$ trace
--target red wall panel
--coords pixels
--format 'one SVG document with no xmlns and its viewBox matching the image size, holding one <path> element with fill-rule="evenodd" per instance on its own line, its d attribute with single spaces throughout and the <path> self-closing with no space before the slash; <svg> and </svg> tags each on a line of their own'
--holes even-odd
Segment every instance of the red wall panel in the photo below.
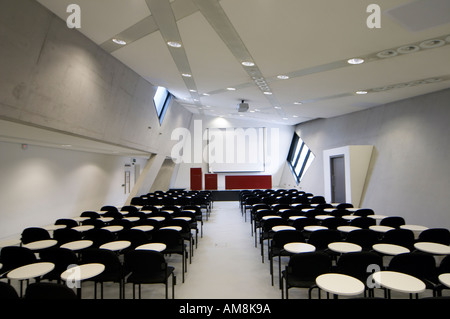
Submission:
<svg viewBox="0 0 450 319">
<path fill-rule="evenodd" d="M 268 189 L 272 188 L 272 179 L 271 175 L 234 175 L 230 176 L 225 176 L 225 188 L 228 189 Z"/>
<path fill-rule="evenodd" d="M 218 187 L 218 183 L 217 174 L 205 174 L 205 190 L 217 190 Z"/>
<path fill-rule="evenodd" d="M 203 186 L 202 181 L 202 169 L 200 168 L 191 168 L 190 173 L 190 186 L 191 190 L 202 190 Z"/>
</svg>

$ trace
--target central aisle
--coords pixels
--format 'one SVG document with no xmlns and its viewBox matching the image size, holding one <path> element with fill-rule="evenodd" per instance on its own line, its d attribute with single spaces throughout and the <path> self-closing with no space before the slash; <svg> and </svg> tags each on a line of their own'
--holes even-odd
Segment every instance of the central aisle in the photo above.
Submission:
<svg viewBox="0 0 450 319">
<path fill-rule="evenodd" d="M 194 252 L 192 264 L 188 265 L 188 271 L 185 278 L 185 283 L 181 285 L 181 273 L 176 277 L 180 284 L 176 285 L 175 298 L 183 299 L 280 299 L 281 293 L 277 286 L 271 286 L 269 267 L 267 259 L 264 264 L 261 262 L 260 247 L 255 248 L 249 222 L 245 222 L 240 210 L 238 202 L 225 202 L 215 202 L 208 221 L 204 221 L 204 231 L 203 238 L 199 238 L 198 248 Z"/>
</svg>

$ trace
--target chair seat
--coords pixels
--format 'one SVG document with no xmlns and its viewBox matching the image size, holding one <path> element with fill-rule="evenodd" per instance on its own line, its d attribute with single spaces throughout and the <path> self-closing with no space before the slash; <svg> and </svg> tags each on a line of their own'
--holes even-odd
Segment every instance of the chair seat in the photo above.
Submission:
<svg viewBox="0 0 450 319">
<path fill-rule="evenodd" d="M 142 284 L 163 283 L 166 281 L 169 276 L 173 273 L 175 268 L 170 266 L 169 266 L 166 271 L 162 271 L 151 273 L 132 273 L 127 279 L 127 283 Z"/>
</svg>

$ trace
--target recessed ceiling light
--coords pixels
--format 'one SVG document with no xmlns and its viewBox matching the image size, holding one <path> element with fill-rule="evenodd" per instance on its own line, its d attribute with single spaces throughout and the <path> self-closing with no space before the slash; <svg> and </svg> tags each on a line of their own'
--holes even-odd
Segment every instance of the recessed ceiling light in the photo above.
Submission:
<svg viewBox="0 0 450 319">
<path fill-rule="evenodd" d="M 284 80 L 289 79 L 289 76 L 285 75 L 278 75 L 277 78 L 280 79 Z"/>
<path fill-rule="evenodd" d="M 281 107 L 277 106 L 273 107 L 276 109 L 281 109 Z"/>
<path fill-rule="evenodd" d="M 182 76 L 184 77 L 188 77 L 188 78 L 192 77 L 192 75 L 187 73 L 183 73 Z"/>
<path fill-rule="evenodd" d="M 243 64 L 241 65 L 248 66 L 254 66 L 255 64 L 253 62 L 249 61 L 245 61 L 241 63 Z"/>
<path fill-rule="evenodd" d="M 295 102 L 292 104 L 298 105 L 302 105 L 303 103 L 299 101 Z"/>
<path fill-rule="evenodd" d="M 120 45 L 126 45 L 127 43 L 125 41 L 115 38 L 111 40 L 113 41 L 113 42 Z"/>
<path fill-rule="evenodd" d="M 168 45 L 175 48 L 180 48 L 182 46 L 181 43 L 174 41 L 171 41 L 167 42 Z"/>
<path fill-rule="evenodd" d="M 426 49 L 434 48 L 442 46 L 445 44 L 445 41 L 438 39 L 434 39 L 432 40 L 425 41 L 421 43 L 420 42 L 420 47 Z"/>
<path fill-rule="evenodd" d="M 376 55 L 380 58 L 385 58 L 392 57 L 397 55 L 397 52 L 394 50 L 386 50 L 381 52 L 380 52 Z"/>
<path fill-rule="evenodd" d="M 368 93 L 368 92 L 364 90 L 361 90 L 354 92 L 359 95 L 363 95 Z"/>
<path fill-rule="evenodd" d="M 298 115 L 293 115 L 293 118 L 298 118 Z"/>
<path fill-rule="evenodd" d="M 355 64 L 360 64 L 364 63 L 364 59 L 360 58 L 352 58 L 346 61 L 350 64 L 357 65 Z"/>
<path fill-rule="evenodd" d="M 202 93 L 203 96 L 210 96 L 210 94 L 206 93 Z"/>
<path fill-rule="evenodd" d="M 230 91 L 234 91 L 237 89 L 235 88 L 230 87 L 226 89 Z"/>
<path fill-rule="evenodd" d="M 404 54 L 415 52 L 420 50 L 419 46 L 415 45 L 406 45 L 408 46 L 404 46 L 397 49 L 397 52 Z"/>
<path fill-rule="evenodd" d="M 194 93 L 197 92 L 196 90 L 192 89 L 189 90 L 189 91 Z"/>
<path fill-rule="evenodd" d="M 272 92 L 266 92 L 268 91 L 264 92 L 263 93 L 263 94 L 268 95 L 272 95 Z"/>
</svg>

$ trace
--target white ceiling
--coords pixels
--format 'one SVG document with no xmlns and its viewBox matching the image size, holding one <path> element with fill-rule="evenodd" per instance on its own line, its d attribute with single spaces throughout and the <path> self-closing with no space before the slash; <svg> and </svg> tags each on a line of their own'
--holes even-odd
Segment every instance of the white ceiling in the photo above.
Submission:
<svg viewBox="0 0 450 319">
<path fill-rule="evenodd" d="M 218 116 L 254 119 L 292 125 L 313 119 L 333 117 L 402 99 L 444 89 L 450 87 L 450 0 L 425 0 L 416 1 L 406 0 L 376 0 L 381 9 L 381 28 L 371 29 L 365 24 L 369 14 L 366 10 L 373 0 L 196 0 L 76 0 L 81 9 L 81 32 L 154 85 L 165 86 L 174 94 L 181 104 L 194 113 Z M 36 0 L 65 20 L 69 17 L 66 8 L 74 0 Z M 389 49 L 395 50 L 409 44 L 419 45 L 419 51 L 380 59 L 376 54 Z M 429 49 L 422 49 L 419 44 L 432 39 L 443 39 L 443 45 Z M 248 113 L 237 113 L 237 105 L 243 99 L 251 105 Z M 365 58 L 365 64 L 351 65 L 345 61 L 355 57 Z M 170 48 L 166 41 L 180 41 L 182 48 Z M 113 38 L 124 40 L 128 43 L 124 46 L 112 43 Z M 256 66 L 248 67 L 242 65 L 243 60 L 254 62 Z M 288 80 L 278 80 L 277 75 L 290 75 Z M 369 91 L 364 95 L 354 94 L 358 90 Z M 181 73 L 190 73 L 192 78 L 183 77 Z M 263 91 L 273 93 L 266 96 Z"/>
</svg>

